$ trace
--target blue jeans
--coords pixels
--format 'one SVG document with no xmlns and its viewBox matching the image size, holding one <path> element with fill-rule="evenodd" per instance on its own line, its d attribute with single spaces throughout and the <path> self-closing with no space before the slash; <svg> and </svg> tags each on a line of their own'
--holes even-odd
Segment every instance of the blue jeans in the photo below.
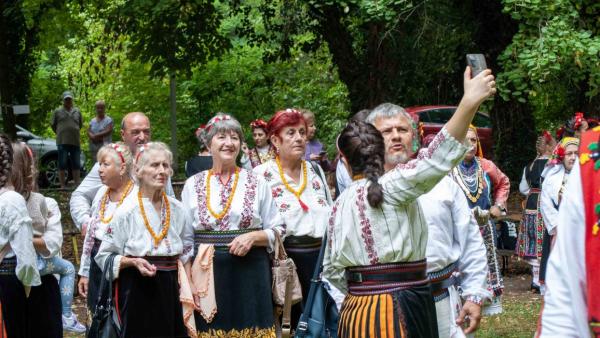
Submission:
<svg viewBox="0 0 600 338">
<path fill-rule="evenodd" d="M 62 314 L 68 317 L 72 315 L 72 304 L 74 291 L 75 273 L 74 265 L 71 262 L 56 256 L 51 258 L 42 258 L 43 263 L 43 267 L 40 271 L 40 275 L 56 274 L 60 275 L 59 285 L 61 297 L 62 309 Z"/>
</svg>

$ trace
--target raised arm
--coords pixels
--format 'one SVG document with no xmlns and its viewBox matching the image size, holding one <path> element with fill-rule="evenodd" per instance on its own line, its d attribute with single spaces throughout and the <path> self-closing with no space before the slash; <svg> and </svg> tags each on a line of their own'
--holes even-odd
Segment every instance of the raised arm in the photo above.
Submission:
<svg viewBox="0 0 600 338">
<path fill-rule="evenodd" d="M 91 213 L 91 204 L 98 191 L 102 186 L 99 174 L 99 165 L 96 163 L 75 191 L 73 192 L 69 203 L 71 216 L 77 228 L 81 230 L 83 225 L 87 225 L 90 219 Z"/>
</svg>

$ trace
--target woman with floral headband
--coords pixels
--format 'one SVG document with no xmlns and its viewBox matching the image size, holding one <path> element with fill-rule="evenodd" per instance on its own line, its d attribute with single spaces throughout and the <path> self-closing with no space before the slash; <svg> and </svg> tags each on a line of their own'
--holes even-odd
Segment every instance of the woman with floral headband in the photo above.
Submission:
<svg viewBox="0 0 600 338">
<path fill-rule="evenodd" d="M 286 235 L 284 246 L 288 255 L 295 262 L 302 290 L 303 300 L 307 298 L 311 279 L 316 265 L 322 238 L 326 228 L 332 199 L 323 169 L 317 163 L 304 160 L 308 129 L 307 124 L 301 112 L 293 109 L 287 109 L 276 113 L 268 123 L 269 137 L 276 150 L 276 158 L 253 169 L 257 175 L 264 178 L 269 187 L 278 210 L 286 226 Z M 291 325 L 295 328 L 302 311 L 302 303 L 292 306 Z"/>
<path fill-rule="evenodd" d="M 199 337 L 275 337 L 269 253 L 275 242 L 276 234 L 284 236 L 284 229 L 270 191 L 262 178 L 247 170 L 239 168 L 236 164 L 243 138 L 240 123 L 229 115 L 219 113 L 207 123 L 206 134 L 207 145 L 213 157 L 213 167 L 188 179 L 183 187 L 182 200 L 192 219 L 195 232 L 195 257 L 189 276 L 197 308 L 196 325 Z"/>
<path fill-rule="evenodd" d="M 99 165 L 99 173 L 103 186 L 96 195 L 92 204 L 92 213 L 85 237 L 79 272 L 80 278 L 78 285 L 79 293 L 87 298 L 88 309 L 93 312 L 95 308 L 98 296 L 102 293 L 99 289 L 102 276 L 101 268 L 94 260 L 107 228 L 115 213 L 126 201 L 135 197 L 138 190 L 131 177 L 131 171 L 133 159 L 128 146 L 122 142 L 107 144 L 98 150 L 97 161 Z"/>
<path fill-rule="evenodd" d="M 252 135 L 255 143 L 255 147 L 250 149 L 246 148 L 246 150 L 242 149 L 244 153 L 241 160 L 242 166 L 248 170 L 252 170 L 254 168 L 275 158 L 275 150 L 269 141 L 267 123 L 261 119 L 253 120 L 250 125 L 252 129 Z"/>
<path fill-rule="evenodd" d="M 491 161 L 483 158 L 481 145 L 478 138 L 476 126 L 470 125 L 464 142 L 469 148 L 464 158 L 451 172 L 451 176 L 459 185 L 465 194 L 470 207 L 473 211 L 483 237 L 487 252 L 488 268 L 488 289 L 493 295 L 491 304 L 484 305 L 482 315 L 489 315 L 498 314 L 502 312 L 501 296 L 503 292 L 504 285 L 497 257 L 495 240 L 496 242 L 495 226 L 492 220 L 499 217 L 506 212 L 506 202 L 508 198 L 510 187 L 509 178 Z"/>
<path fill-rule="evenodd" d="M 556 142 L 548 131 L 544 131 L 543 135 L 539 136 L 536 143 L 537 157 L 528 165 L 524 168 L 522 178 L 519 187 L 521 194 L 526 195 L 526 199 L 521 222 L 520 223 L 516 250 L 516 254 L 528 262 L 531 267 L 532 275 L 531 289 L 535 292 L 540 292 L 539 275 L 540 259 L 542 255 L 542 240 L 544 236 L 544 224 L 540 210 L 539 196 L 540 196 L 542 181 L 542 174 L 554 147 Z"/>
<path fill-rule="evenodd" d="M 163 142 L 151 142 L 144 145 L 137 153 L 134 168 L 134 173 L 139 187 L 137 193 L 119 207 L 105 231 L 98 253 L 94 259 L 103 270 L 108 259 L 114 259 L 113 266 L 115 305 L 122 330 L 122 337 L 142 337 L 146 338 L 195 336 L 195 328 L 192 315 L 193 305 L 186 274 L 190 269 L 193 250 L 193 228 L 182 203 L 165 193 L 165 187 L 172 173 L 172 153 Z"/>
<path fill-rule="evenodd" d="M 555 149 L 545 172 L 544 181 L 541 189 L 540 202 L 540 210 L 543 217 L 545 229 L 542 245 L 542 252 L 540 266 L 540 275 L 539 277 L 541 286 L 545 288 L 546 271 L 548 259 L 554 243 L 557 230 L 558 212 L 562 201 L 562 197 L 570 175 L 570 173 L 578 158 L 579 150 L 579 139 L 572 137 L 564 137 Z"/>
</svg>

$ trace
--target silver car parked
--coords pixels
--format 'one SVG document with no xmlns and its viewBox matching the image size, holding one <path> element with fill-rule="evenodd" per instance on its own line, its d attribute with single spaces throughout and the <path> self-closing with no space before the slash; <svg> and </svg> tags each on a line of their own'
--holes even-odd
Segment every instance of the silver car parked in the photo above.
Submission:
<svg viewBox="0 0 600 338">
<path fill-rule="evenodd" d="M 38 162 L 39 173 L 38 178 L 38 185 L 43 188 L 50 187 L 55 187 L 59 186 L 58 169 L 58 153 L 55 139 L 46 138 L 36 135 L 19 125 L 16 125 L 17 131 L 17 137 L 28 145 L 33 151 Z M 83 178 L 85 175 L 84 167 L 85 163 L 85 156 L 82 151 L 80 162 L 81 177 Z M 68 180 L 72 179 L 71 173 L 69 172 Z"/>
</svg>

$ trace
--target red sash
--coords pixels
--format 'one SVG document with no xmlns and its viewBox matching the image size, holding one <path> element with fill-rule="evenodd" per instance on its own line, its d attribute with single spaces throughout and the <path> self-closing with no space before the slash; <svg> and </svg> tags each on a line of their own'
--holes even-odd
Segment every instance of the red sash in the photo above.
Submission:
<svg viewBox="0 0 600 338">
<path fill-rule="evenodd" d="M 0 306 L 0 338 L 7 338 L 7 334 L 6 333 L 4 321 L 3 319 L 2 308 L 1 303 Z"/>
<path fill-rule="evenodd" d="M 581 174 L 582 190 L 585 209 L 585 256 L 586 262 L 588 319 L 589 324 L 594 337 L 600 337 L 600 226 L 599 222 L 600 208 L 600 164 L 599 147 L 600 127 L 593 130 L 583 133 L 581 138 L 580 153 Z"/>
</svg>

